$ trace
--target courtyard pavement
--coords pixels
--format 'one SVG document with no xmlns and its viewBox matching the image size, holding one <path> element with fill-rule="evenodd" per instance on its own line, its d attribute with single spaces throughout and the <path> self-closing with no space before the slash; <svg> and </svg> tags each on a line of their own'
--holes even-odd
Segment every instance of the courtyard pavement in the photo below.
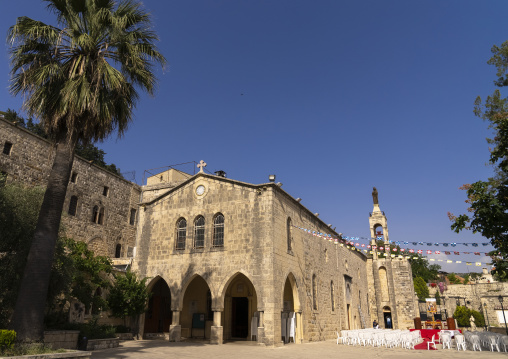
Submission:
<svg viewBox="0 0 508 359">
<path fill-rule="evenodd" d="M 198 342 L 183 342 L 177 343 L 158 340 L 141 340 L 139 341 L 123 341 L 118 348 L 99 350 L 93 352 L 92 359 L 133 359 L 144 358 L 148 359 L 163 358 L 201 358 L 205 359 L 218 358 L 232 359 L 255 358 L 269 359 L 274 358 L 289 358 L 293 359 L 306 358 L 333 358 L 348 359 L 377 358 L 396 359 L 400 358 L 431 359 L 435 358 L 446 359 L 471 359 L 508 358 L 508 353 L 490 352 L 459 351 L 455 349 L 435 350 L 430 351 L 424 350 L 406 350 L 398 348 L 393 349 L 339 345 L 333 340 L 303 344 L 290 344 L 276 348 L 267 348 L 259 346 L 252 342 L 233 342 L 220 345 L 214 345 Z"/>
</svg>

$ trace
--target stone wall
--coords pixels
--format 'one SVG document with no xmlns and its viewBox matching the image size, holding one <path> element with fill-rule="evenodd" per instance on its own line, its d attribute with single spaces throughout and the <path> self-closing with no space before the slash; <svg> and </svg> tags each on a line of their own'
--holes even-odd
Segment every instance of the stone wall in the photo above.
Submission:
<svg viewBox="0 0 508 359">
<path fill-rule="evenodd" d="M 216 335 L 215 328 L 222 327 L 225 340 L 231 338 L 231 300 L 238 296 L 239 284 L 249 298 L 249 319 L 257 312 L 261 312 L 258 342 L 268 345 L 280 345 L 282 312 L 296 312 L 297 325 L 296 342 L 334 339 L 336 330 L 361 327 L 358 305 L 365 309 L 364 317 L 368 319 L 367 292 L 367 280 L 364 256 L 291 227 L 291 249 L 288 248 L 288 217 L 293 225 L 336 235 L 326 224 L 274 184 L 253 185 L 214 176 L 199 174 L 157 197 L 152 193 L 155 189 L 150 185 L 144 188 L 137 235 L 137 256 L 133 267 L 143 276 L 165 279 L 171 293 L 171 309 L 173 313 L 173 328 L 182 327 L 174 337 L 175 341 L 188 325 L 189 302 L 183 300 L 187 294 L 192 297 L 197 312 L 204 311 L 204 294 L 208 288 L 211 293 L 214 316 L 212 335 Z M 225 219 L 224 246 L 212 247 L 213 221 L 217 213 L 223 214 Z M 205 217 L 205 248 L 192 248 L 194 221 L 200 215 Z M 177 223 L 180 218 L 187 219 L 187 236 L 185 250 L 176 249 Z M 195 193 L 198 186 L 204 186 L 203 195 Z M 199 281 L 199 286 L 186 290 Z M 350 284 L 346 293 L 346 278 Z M 332 309 L 332 281 L 334 305 Z M 288 307 L 284 309 L 285 299 Z"/>
<path fill-rule="evenodd" d="M 44 344 L 48 345 L 53 349 L 77 349 L 79 331 L 69 330 L 57 330 L 53 331 L 44 331 Z"/>
<path fill-rule="evenodd" d="M 87 242 L 96 254 L 114 257 L 117 244 L 121 245 L 121 257 L 127 257 L 129 248 L 131 255 L 135 242 L 135 224 L 130 224 L 131 208 L 137 211 L 140 193 L 140 187 L 81 158 L 76 155 L 72 170 L 75 175 L 75 183 L 70 180 L 65 201 L 62 221 L 62 225 L 66 234 L 73 239 Z M 0 117 L 0 171 L 7 173 L 7 180 L 21 182 L 31 186 L 45 186 L 47 182 L 55 152 L 52 144 L 48 141 L 8 122 Z M 98 219 L 92 221 L 94 206 L 104 209 L 103 224 L 98 224 Z M 77 197 L 76 215 L 68 215 L 72 195 Z M 2 153 L 6 143 L 13 144 L 9 154 Z"/>
<path fill-rule="evenodd" d="M 452 317 L 458 304 L 483 313 L 486 318 L 485 322 L 491 326 L 504 326 L 504 324 L 499 323 L 496 311 L 501 311 L 501 306 L 498 297 L 501 295 L 504 299 L 503 307 L 508 314 L 508 282 L 493 282 L 491 283 L 476 283 L 464 285 L 460 284 L 452 284 L 448 285 L 448 289 L 441 295 L 441 304 L 439 309 L 446 310 L 449 317 Z M 429 287 L 430 296 L 434 297 L 436 292 L 440 289 Z"/>
</svg>

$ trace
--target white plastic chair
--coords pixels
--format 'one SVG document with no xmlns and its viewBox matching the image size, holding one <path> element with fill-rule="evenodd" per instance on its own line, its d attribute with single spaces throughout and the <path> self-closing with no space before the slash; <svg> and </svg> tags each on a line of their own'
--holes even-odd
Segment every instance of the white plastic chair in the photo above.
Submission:
<svg viewBox="0 0 508 359">
<path fill-rule="evenodd" d="M 456 336 L 455 334 L 455 339 L 458 352 L 461 349 L 465 351 L 466 351 L 466 346 L 465 337 L 462 335 L 457 334 Z"/>
<path fill-rule="evenodd" d="M 477 348 L 480 351 L 482 351 L 481 346 L 480 339 L 478 335 L 474 334 L 469 336 L 469 341 L 472 347 L 472 351 L 476 351 Z"/>
<path fill-rule="evenodd" d="M 344 342 L 344 338 L 345 339 L 342 335 L 342 338 L 338 331 L 336 331 L 337 336 L 337 340 L 336 341 L 338 346 L 340 340 L 341 344 L 345 343 Z"/>
<path fill-rule="evenodd" d="M 499 345 L 502 347 L 504 347 L 504 351 L 507 352 L 508 352 L 508 335 L 504 335 L 500 338 L 499 343 Z"/>
<path fill-rule="evenodd" d="M 500 351 L 500 350 L 499 346 L 497 342 L 497 337 L 492 335 L 493 336 L 489 336 L 489 342 L 491 351 L 495 351 L 494 350 L 495 347 L 499 353 Z"/>
<path fill-rule="evenodd" d="M 451 349 L 451 343 L 452 345 L 451 336 L 449 333 L 443 333 L 442 336 L 443 349 L 444 349 L 447 347 L 449 348 L 447 349 Z"/>
<path fill-rule="evenodd" d="M 427 342 L 428 348 L 429 351 L 430 349 L 430 345 L 433 345 L 435 350 L 436 348 L 437 350 L 436 346 L 435 335 L 433 335 L 431 341 L 429 341 Z"/>
</svg>

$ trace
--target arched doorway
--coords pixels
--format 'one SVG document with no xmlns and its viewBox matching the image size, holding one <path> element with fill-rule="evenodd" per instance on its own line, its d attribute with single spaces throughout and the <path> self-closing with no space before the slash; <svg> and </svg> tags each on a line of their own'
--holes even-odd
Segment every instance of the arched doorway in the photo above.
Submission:
<svg viewBox="0 0 508 359">
<path fill-rule="evenodd" d="M 226 289 L 224 298 L 224 317 L 222 321 L 224 324 L 224 339 L 229 340 L 251 340 L 256 333 L 252 333 L 253 316 L 257 318 L 257 298 L 255 289 L 251 281 L 245 275 L 238 273 L 230 279 L 229 284 Z M 256 321 L 254 330 L 257 331 L 257 321 Z"/>
<path fill-rule="evenodd" d="M 390 307 L 386 306 L 383 309 L 383 313 L 385 328 L 388 329 L 392 329 L 393 327 L 393 323 L 392 318 L 391 311 Z"/>
<path fill-rule="evenodd" d="M 211 327 L 213 323 L 212 298 L 212 294 L 206 281 L 201 276 L 196 275 L 187 286 L 183 298 L 182 309 L 180 318 L 180 322 L 182 329 L 182 337 L 204 339 L 210 339 Z"/>
<path fill-rule="evenodd" d="M 171 295 L 170 290 L 165 280 L 159 277 L 152 287 L 151 292 L 152 294 L 148 303 L 148 309 L 145 314 L 144 329 L 144 334 L 151 333 L 160 333 L 169 332 L 169 328 L 172 319 L 171 302 Z"/>
<path fill-rule="evenodd" d="M 294 276 L 291 272 L 286 279 L 283 291 L 283 310 L 281 314 L 281 336 L 284 343 L 299 343 L 301 336 L 300 330 L 301 322 L 300 310 L 301 311 L 296 281 Z"/>
</svg>

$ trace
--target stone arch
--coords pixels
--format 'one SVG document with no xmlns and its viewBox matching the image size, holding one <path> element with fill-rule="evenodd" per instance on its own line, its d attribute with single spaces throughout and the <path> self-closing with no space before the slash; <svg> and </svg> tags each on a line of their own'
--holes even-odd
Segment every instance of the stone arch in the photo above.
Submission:
<svg viewBox="0 0 508 359">
<path fill-rule="evenodd" d="M 240 274 L 244 275 L 253 285 L 254 289 L 263 287 L 257 281 L 253 279 L 253 275 L 250 273 L 242 269 L 239 270 L 235 270 L 230 272 L 225 276 L 223 281 L 218 287 L 218 294 L 216 300 L 214 304 L 221 310 L 224 309 L 223 305 L 225 296 L 227 289 L 234 279 Z M 258 310 L 262 311 L 263 303 L 258 302 Z M 259 294 L 257 290 L 256 289 L 256 294 Z"/>
<path fill-rule="evenodd" d="M 87 245 L 88 249 L 93 251 L 95 255 L 104 256 L 110 256 L 109 249 L 108 251 L 108 246 L 105 240 L 98 236 L 94 237 L 87 242 Z"/>
<path fill-rule="evenodd" d="M 301 305 L 300 297 L 300 289 L 297 281 L 296 278 L 292 272 L 288 272 L 285 277 L 285 279 L 282 283 L 282 292 L 283 294 L 285 289 L 286 283 L 286 281 L 289 281 L 291 287 L 293 299 L 294 303 L 293 302 L 294 311 L 297 312 L 301 312 L 303 309 Z M 282 308 L 284 308 L 283 303 L 280 304 L 282 304 Z M 281 299 L 284 301 L 284 298 Z"/>
<path fill-rule="evenodd" d="M 193 329 L 192 335 L 199 338 L 211 339 L 210 333 L 213 320 L 213 309 L 212 302 L 213 292 L 208 282 L 205 278 L 206 276 L 195 273 L 194 275 L 187 276 L 181 287 L 178 300 L 180 313 L 179 317 L 179 321 L 182 328 L 192 328 L 196 313 L 199 314 L 196 318 L 203 322 L 203 327 L 197 327 Z"/>
<path fill-rule="evenodd" d="M 393 328 L 393 320 L 391 310 L 392 309 L 388 306 L 384 306 L 383 309 L 383 314 L 384 324 L 386 329 L 390 329 Z"/>
<path fill-rule="evenodd" d="M 258 307 L 258 296 L 255 285 L 251 279 L 242 272 L 237 271 L 227 280 L 221 290 L 221 298 L 223 298 L 223 311 L 221 320 L 224 328 L 224 339 L 234 339 L 234 338 L 251 340 L 252 336 L 251 329 L 251 323 L 255 316 L 259 318 Z"/>
<path fill-rule="evenodd" d="M 217 297 L 215 289 L 213 285 L 207 280 L 208 276 L 204 273 L 194 273 L 187 276 L 182 280 L 180 288 L 177 295 L 175 295 L 175 299 L 174 303 L 177 303 L 177 310 L 182 310 L 185 293 L 187 289 L 194 279 L 198 277 L 202 278 L 206 283 L 211 292 L 212 296 L 212 300 Z"/>
<path fill-rule="evenodd" d="M 147 284 L 147 289 L 151 294 L 148 304 L 148 309 L 142 316 L 140 324 L 143 329 L 143 336 L 147 333 L 159 333 L 168 332 L 172 319 L 171 300 L 172 296 L 171 289 L 166 280 L 162 276 L 157 275 Z"/>
</svg>

